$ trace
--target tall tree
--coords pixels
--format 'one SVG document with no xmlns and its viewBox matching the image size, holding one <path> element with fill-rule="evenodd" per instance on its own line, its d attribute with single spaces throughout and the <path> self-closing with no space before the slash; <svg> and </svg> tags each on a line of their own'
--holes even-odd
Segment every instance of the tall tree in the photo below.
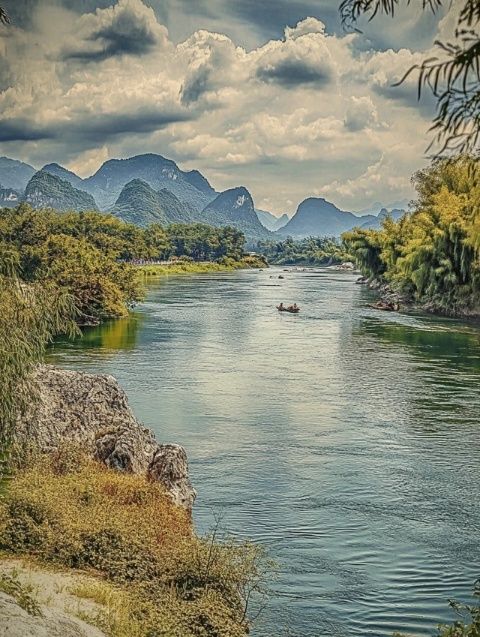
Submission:
<svg viewBox="0 0 480 637">
<path fill-rule="evenodd" d="M 477 152 L 480 133 L 480 0 L 460 0 L 454 3 L 447 0 L 421 0 L 423 9 L 435 12 L 445 5 L 450 12 L 456 12 L 456 30 L 451 41 L 436 40 L 435 44 L 438 54 L 426 57 L 420 65 L 416 65 L 409 70 L 404 79 L 413 72 L 418 73 L 418 87 L 419 97 L 424 89 L 431 91 L 437 100 L 437 110 L 431 129 L 434 135 L 429 149 L 435 147 L 437 156 L 449 156 L 452 152 L 456 153 Z M 371 20 L 380 14 L 393 16 L 403 0 L 342 0 L 340 10 L 343 23 L 346 28 L 355 29 L 360 17 L 365 15 Z M 405 0 L 406 4 L 419 5 Z"/>
</svg>

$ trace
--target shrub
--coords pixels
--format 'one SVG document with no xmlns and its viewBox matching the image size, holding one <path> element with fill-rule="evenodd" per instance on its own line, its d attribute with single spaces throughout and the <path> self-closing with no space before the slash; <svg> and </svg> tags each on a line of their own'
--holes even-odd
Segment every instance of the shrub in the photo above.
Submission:
<svg viewBox="0 0 480 637">
<path fill-rule="evenodd" d="M 150 637 L 165 635 L 183 637 L 226 637 L 244 635 L 248 628 L 247 610 L 250 597 L 264 593 L 264 581 L 269 565 L 260 549 L 252 544 L 226 541 L 219 543 L 214 536 L 202 539 L 195 536 L 188 513 L 173 504 L 160 484 L 148 482 L 144 477 L 114 472 L 80 455 L 76 462 L 66 461 L 57 453 L 56 457 L 42 457 L 13 477 L 0 508 L 0 549 L 13 553 L 34 556 L 42 561 L 75 568 L 94 569 L 127 597 L 120 616 L 112 618 L 113 625 L 121 624 L 109 633 L 115 637 L 129 634 Z M 137 627 L 129 633 L 121 630 L 127 620 Z M 104 612 L 98 622 L 103 625 L 108 619 Z"/>
</svg>

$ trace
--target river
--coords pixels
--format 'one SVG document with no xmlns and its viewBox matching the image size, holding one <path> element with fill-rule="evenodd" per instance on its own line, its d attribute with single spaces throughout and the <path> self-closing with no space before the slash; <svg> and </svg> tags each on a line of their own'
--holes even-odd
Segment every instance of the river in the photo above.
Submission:
<svg viewBox="0 0 480 637">
<path fill-rule="evenodd" d="M 453 619 L 447 599 L 468 600 L 474 581 L 480 574 L 480 328 L 451 320 L 410 314 L 380 312 L 367 307 L 372 293 L 355 283 L 354 274 L 323 269 L 285 272 L 275 269 L 162 279 L 151 285 L 147 299 L 131 317 L 88 330 L 81 341 L 57 343 L 49 356 L 55 363 L 80 370 L 113 374 L 125 389 L 136 415 L 155 431 L 160 441 L 184 444 L 189 455 L 192 480 L 199 494 L 193 515 L 199 532 L 209 531 L 219 513 L 223 530 L 264 543 L 280 566 L 274 596 L 253 633 L 255 637 L 351 637 L 368 635 L 386 637 L 397 630 L 417 635 L 432 635 L 438 622 Z M 303 309 L 299 315 L 280 314 L 274 307 L 280 301 L 298 303 Z"/>
</svg>

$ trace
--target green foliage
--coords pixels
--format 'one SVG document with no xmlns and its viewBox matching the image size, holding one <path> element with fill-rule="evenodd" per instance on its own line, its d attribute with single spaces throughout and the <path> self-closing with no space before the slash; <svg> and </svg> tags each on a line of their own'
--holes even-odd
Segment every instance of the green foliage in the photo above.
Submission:
<svg viewBox="0 0 480 637">
<path fill-rule="evenodd" d="M 283 241 L 264 241 L 258 242 L 256 248 L 260 253 L 266 257 L 269 263 L 291 265 L 295 264 L 314 265 L 324 265 L 328 263 L 338 263 L 349 259 L 343 245 L 333 238 L 310 237 L 300 240 L 296 240 L 289 238 Z"/>
<path fill-rule="evenodd" d="M 108 612 L 101 611 L 95 621 L 113 637 L 162 635 L 184 637 L 229 637 L 245 635 L 249 626 L 249 604 L 255 596 L 264 595 L 264 581 L 270 566 L 260 549 L 252 544 L 218 540 L 215 535 L 201 539 L 192 534 L 191 521 L 187 512 L 173 504 L 159 483 L 148 482 L 144 477 L 110 470 L 69 449 L 53 456 L 40 458 L 14 476 L 0 505 L 0 549 L 14 554 L 31 556 L 45 562 L 73 568 L 94 569 L 119 591 L 121 603 L 116 595 Z M 84 591 L 84 596 L 100 598 L 104 591 Z"/>
<path fill-rule="evenodd" d="M 480 313 L 480 197 L 479 174 L 476 160 L 461 155 L 455 160 L 435 162 L 431 167 L 416 174 L 414 180 L 418 194 L 418 199 L 412 212 L 396 223 L 389 219 L 384 222 L 382 231 L 356 230 L 343 235 L 344 242 L 362 270 L 371 277 L 385 281 L 411 299 L 434 311 L 456 314 Z"/>
<path fill-rule="evenodd" d="M 172 224 L 166 228 L 171 247 L 168 257 L 182 257 L 187 256 L 196 261 L 217 261 L 227 256 L 238 262 L 243 256 L 244 252 L 245 237 L 241 231 L 229 226 L 215 227 L 204 224 Z"/>
<path fill-rule="evenodd" d="M 36 283 L 26 285 L 18 279 L 15 272 L 18 265 L 18 254 L 0 244 L 0 455 L 4 459 L 10 444 L 13 430 L 17 417 L 34 398 L 28 379 L 33 366 L 42 359 L 46 344 L 58 333 L 74 330 L 73 318 L 75 314 L 71 295 L 50 282 L 40 285 Z"/>
</svg>

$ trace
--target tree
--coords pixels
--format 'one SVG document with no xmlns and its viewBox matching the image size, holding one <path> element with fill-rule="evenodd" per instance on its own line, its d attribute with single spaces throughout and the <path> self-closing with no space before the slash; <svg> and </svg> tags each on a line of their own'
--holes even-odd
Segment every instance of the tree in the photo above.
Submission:
<svg viewBox="0 0 480 637">
<path fill-rule="evenodd" d="M 357 229 L 343 235 L 347 247 L 363 271 L 374 279 L 387 283 L 404 296 L 434 311 L 450 314 L 478 314 L 480 310 L 480 189 L 478 177 L 478 165 L 475 159 L 463 156 L 450 160 L 437 160 L 429 167 L 416 173 L 413 179 L 418 195 L 412 211 L 396 223 L 388 218 L 380 231 Z"/>
<path fill-rule="evenodd" d="M 430 147 L 437 146 L 436 156 L 448 156 L 452 153 L 460 153 L 475 152 L 478 148 L 480 132 L 480 0 L 462 0 L 457 4 L 442 0 L 421 0 L 424 10 L 437 11 L 444 3 L 448 5 L 448 11 L 453 11 L 460 5 L 457 20 L 457 26 L 453 41 L 444 42 L 437 40 L 435 44 L 439 55 L 425 58 L 420 65 L 416 65 L 409 70 L 402 81 L 412 72 L 418 72 L 418 88 L 419 98 L 423 89 L 430 90 L 437 100 L 437 110 L 431 129 L 434 134 Z M 355 29 L 359 18 L 365 14 L 371 21 L 379 12 L 393 17 L 402 0 L 342 0 L 340 7 L 342 22 L 346 28 Z"/>
<path fill-rule="evenodd" d="M 55 284 L 26 284 L 21 282 L 17 275 L 18 267 L 18 254 L 8 246 L 0 243 L 0 457 L 3 464 L 9 451 L 13 431 L 17 418 L 33 399 L 29 375 L 33 368 L 42 358 L 46 346 L 57 333 L 73 332 L 75 328 L 74 321 L 75 311 L 72 298 L 68 292 L 60 289 Z"/>
</svg>

